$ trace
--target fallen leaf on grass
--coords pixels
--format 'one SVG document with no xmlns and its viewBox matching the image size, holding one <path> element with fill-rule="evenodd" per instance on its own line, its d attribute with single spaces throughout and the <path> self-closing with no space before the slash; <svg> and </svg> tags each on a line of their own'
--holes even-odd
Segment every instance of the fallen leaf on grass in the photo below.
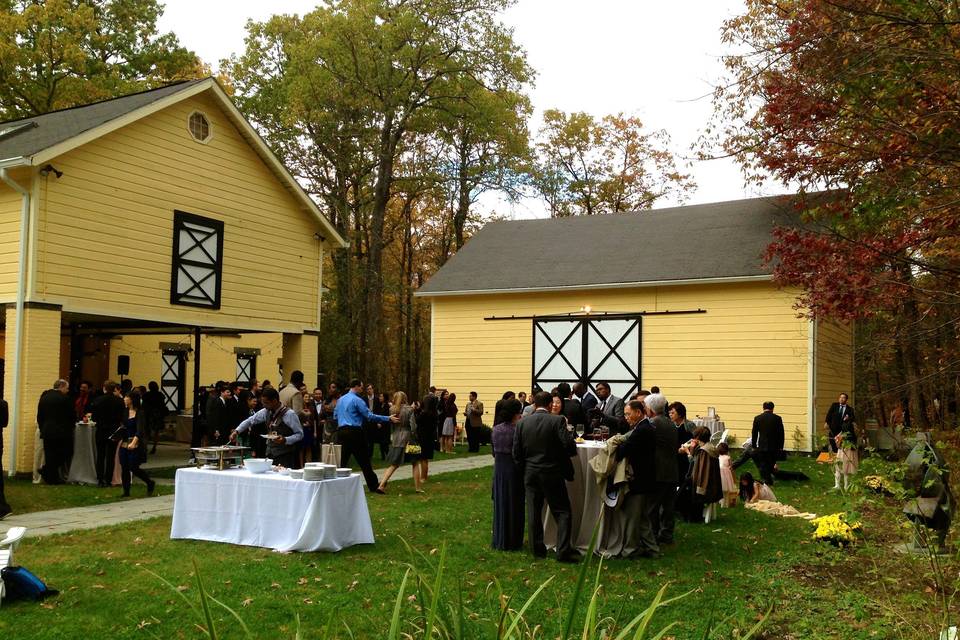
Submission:
<svg viewBox="0 0 960 640">
<path fill-rule="evenodd" d="M 349 584 L 347 588 L 348 591 L 353 591 L 356 587 L 358 584 L 358 582 L 359 581 L 355 580 Z"/>
<path fill-rule="evenodd" d="M 186 585 L 180 585 L 176 587 L 176 590 L 179 592 L 183 592 L 189 589 L 190 588 Z"/>
<path fill-rule="evenodd" d="M 281 587 L 280 583 L 276 582 L 272 582 L 270 587 L 276 589 Z"/>
<path fill-rule="evenodd" d="M 306 577 L 302 577 L 297 580 L 297 584 L 302 586 L 308 584 L 308 580 Z"/>
<path fill-rule="evenodd" d="M 93 584 L 92 587 L 94 589 L 106 589 L 106 587 L 104 585 L 100 584 Z"/>
<path fill-rule="evenodd" d="M 253 603 L 253 599 L 251 598 L 246 598 L 241 602 L 241 606 L 243 607 L 247 607 L 251 605 Z"/>
</svg>

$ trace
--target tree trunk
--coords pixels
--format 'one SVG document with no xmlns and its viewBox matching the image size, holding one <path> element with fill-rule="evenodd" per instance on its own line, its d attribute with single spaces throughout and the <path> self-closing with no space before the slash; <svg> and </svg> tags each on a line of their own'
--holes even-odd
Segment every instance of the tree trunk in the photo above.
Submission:
<svg viewBox="0 0 960 640">
<path fill-rule="evenodd" d="M 459 151 L 458 182 L 458 201 L 456 210 L 453 219 L 455 244 L 455 248 L 458 252 L 463 246 L 464 242 L 464 231 L 469 212 L 471 189 L 467 174 L 468 168 L 468 147 L 465 141 L 461 145 Z"/>
</svg>

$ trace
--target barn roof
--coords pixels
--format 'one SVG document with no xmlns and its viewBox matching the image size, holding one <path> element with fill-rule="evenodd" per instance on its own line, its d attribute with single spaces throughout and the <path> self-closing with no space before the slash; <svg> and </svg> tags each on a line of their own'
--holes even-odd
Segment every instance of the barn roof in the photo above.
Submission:
<svg viewBox="0 0 960 640">
<path fill-rule="evenodd" d="M 763 264 L 761 255 L 772 240 L 771 232 L 776 225 L 797 225 L 799 218 L 795 196 L 774 196 L 610 215 L 491 222 L 486 225 L 416 293 L 424 297 L 519 291 L 539 291 L 679 284 L 716 281 L 771 279 L 771 268 Z"/>
</svg>

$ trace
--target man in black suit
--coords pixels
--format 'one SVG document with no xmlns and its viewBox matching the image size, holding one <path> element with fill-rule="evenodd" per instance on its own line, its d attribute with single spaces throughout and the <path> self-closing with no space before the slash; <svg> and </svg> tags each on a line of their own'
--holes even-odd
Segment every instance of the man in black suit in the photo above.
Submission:
<svg viewBox="0 0 960 640">
<path fill-rule="evenodd" d="M 642 400 L 647 419 L 653 428 L 654 447 L 655 503 L 650 505 L 651 526 L 659 546 L 674 543 L 675 511 L 679 472 L 677 459 L 678 443 L 678 430 L 668 417 L 664 415 L 667 405 L 667 399 L 661 394 L 649 394 Z"/>
<path fill-rule="evenodd" d="M 90 408 L 95 427 L 95 434 L 96 454 L 95 461 L 99 487 L 109 487 L 113 477 L 116 440 L 111 439 L 124 421 L 127 413 L 123 400 L 119 395 L 117 383 L 107 380 L 102 387 L 103 393 L 95 398 L 91 403 Z"/>
<path fill-rule="evenodd" d="M 660 553 L 655 534 L 652 527 L 654 509 L 658 508 L 655 461 L 656 457 L 656 430 L 646 417 L 644 402 L 634 399 L 625 405 L 625 415 L 624 419 L 628 426 L 627 438 L 616 450 L 616 460 L 628 459 L 634 474 L 629 482 L 629 491 L 622 506 L 625 520 L 625 532 L 624 555 L 628 557 L 634 555 L 645 557 L 655 557 Z"/>
<path fill-rule="evenodd" d="M 573 385 L 573 393 L 578 399 L 586 416 L 592 409 L 597 406 L 599 401 L 595 395 L 587 389 L 586 385 L 582 382 L 578 382 Z"/>
<path fill-rule="evenodd" d="M 853 407 L 847 404 L 849 396 L 845 393 L 841 393 L 838 398 L 838 402 L 833 403 L 828 410 L 825 420 L 825 426 L 829 435 L 829 443 L 832 451 L 836 453 L 837 449 L 836 437 L 841 433 L 845 433 L 846 437 L 851 440 L 852 443 L 856 443 L 855 424 L 855 413 Z"/>
<path fill-rule="evenodd" d="M 534 413 L 522 419 L 518 426 L 514 442 L 513 455 L 515 462 L 523 468 L 530 543 L 535 557 L 546 557 L 546 548 L 544 543 L 542 513 L 545 499 L 557 524 L 557 559 L 561 562 L 576 562 L 577 556 L 571 546 L 571 507 L 565 481 L 573 481 L 574 469 L 570 459 L 578 454 L 572 431 L 568 431 L 563 417 L 550 414 L 548 408 L 552 400 L 551 394 L 541 391 L 534 396 Z"/>
<path fill-rule="evenodd" d="M 600 382 L 596 384 L 597 397 L 599 402 L 597 406 L 604 414 L 616 418 L 624 417 L 624 400 L 612 394 L 610 385 L 605 382 Z"/>
<path fill-rule="evenodd" d="M 769 485 L 773 485 L 773 477 L 774 467 L 784 447 L 785 436 L 782 418 L 773 412 L 775 406 L 772 401 L 763 402 L 763 412 L 754 418 L 751 439 L 755 451 L 753 455 L 763 481 Z"/>
<path fill-rule="evenodd" d="M 41 474 L 46 484 L 64 484 L 63 470 L 68 465 L 72 450 L 72 440 L 75 418 L 73 403 L 68 396 L 69 388 L 67 381 L 58 378 L 53 388 L 43 392 L 38 403 L 37 420 L 43 442 L 45 461 Z"/>
<path fill-rule="evenodd" d="M 578 400 L 572 398 L 572 391 L 571 387 L 568 383 L 564 382 L 558 385 L 557 390 L 562 400 L 562 414 L 567 418 L 567 423 L 571 426 L 582 425 L 586 425 L 586 417 L 583 411 L 581 404 Z"/>
<path fill-rule="evenodd" d="M 9 414 L 8 405 L 5 400 L 0 399 L 0 520 L 6 518 L 12 511 L 10 505 L 6 502 L 4 488 L 3 451 L 3 430 L 8 426 L 9 420 Z"/>
<path fill-rule="evenodd" d="M 206 416 L 211 445 L 225 445 L 233 428 L 231 422 L 233 407 L 233 395 L 229 385 L 222 381 L 217 383 L 217 395 L 208 398 Z"/>
</svg>

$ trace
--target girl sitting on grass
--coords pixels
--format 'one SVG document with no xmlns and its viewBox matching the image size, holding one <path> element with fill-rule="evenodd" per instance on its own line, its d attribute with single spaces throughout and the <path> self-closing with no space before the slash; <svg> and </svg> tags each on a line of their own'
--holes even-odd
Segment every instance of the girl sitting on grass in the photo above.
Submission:
<svg viewBox="0 0 960 640">
<path fill-rule="evenodd" d="M 739 488 L 739 497 L 745 503 L 755 503 L 762 500 L 772 502 L 777 502 L 777 499 L 771 488 L 760 482 L 755 481 L 751 473 L 746 472 L 740 477 Z"/>
</svg>

